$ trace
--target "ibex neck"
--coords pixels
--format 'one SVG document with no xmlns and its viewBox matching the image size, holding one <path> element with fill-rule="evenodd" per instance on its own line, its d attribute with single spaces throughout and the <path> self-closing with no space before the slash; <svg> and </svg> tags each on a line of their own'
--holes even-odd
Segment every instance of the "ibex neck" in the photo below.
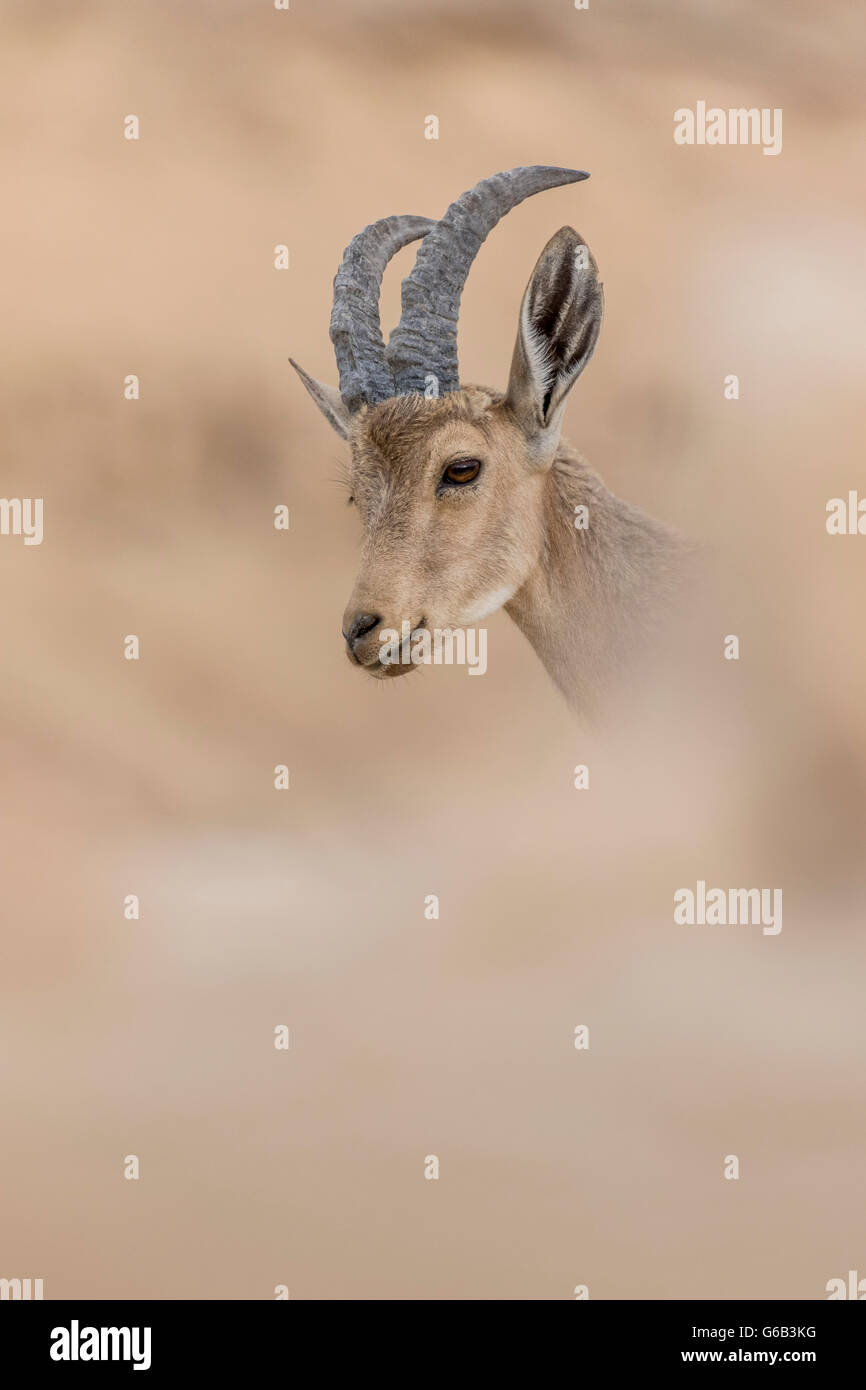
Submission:
<svg viewBox="0 0 866 1390">
<path fill-rule="evenodd" d="M 542 548 L 529 578 L 506 607 L 571 705 L 591 714 L 605 685 L 651 624 L 675 580 L 679 544 L 677 534 L 611 493 L 564 441 L 547 479 Z"/>
</svg>

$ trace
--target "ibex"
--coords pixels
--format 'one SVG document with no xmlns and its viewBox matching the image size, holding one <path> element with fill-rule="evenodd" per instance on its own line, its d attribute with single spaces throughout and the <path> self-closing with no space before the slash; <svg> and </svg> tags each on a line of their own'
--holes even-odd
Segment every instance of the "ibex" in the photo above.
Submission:
<svg viewBox="0 0 866 1390">
<path fill-rule="evenodd" d="M 568 394 L 592 355 L 600 330 L 603 299 L 596 263 L 581 237 L 569 225 L 560 229 L 544 248 L 523 295 L 507 392 L 460 385 L 457 352 L 458 307 L 469 268 L 487 234 L 510 209 L 538 191 L 588 178 L 583 171 L 533 165 L 497 174 L 460 196 L 439 221 L 413 216 L 391 216 L 365 227 L 349 244 L 335 279 L 330 331 L 339 370 L 339 390 L 316 381 L 292 361 L 310 395 L 351 450 L 350 492 L 364 525 L 362 564 L 341 624 L 349 660 L 379 679 L 407 673 L 414 665 L 382 658 L 385 629 L 412 635 L 424 626 L 439 630 L 477 624 L 504 606 L 572 705 L 591 706 L 603 681 L 646 626 L 676 572 L 677 534 L 613 495 L 559 435 Z M 379 323 L 378 296 L 384 269 L 397 250 L 422 237 L 414 268 L 402 284 L 402 316 L 385 347 Z"/>
</svg>

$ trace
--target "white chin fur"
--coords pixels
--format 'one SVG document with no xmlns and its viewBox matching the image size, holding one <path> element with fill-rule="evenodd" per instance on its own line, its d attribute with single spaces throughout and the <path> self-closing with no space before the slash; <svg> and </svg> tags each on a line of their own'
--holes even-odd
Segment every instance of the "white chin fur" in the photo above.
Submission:
<svg viewBox="0 0 866 1390">
<path fill-rule="evenodd" d="M 466 610 L 459 621 L 461 626 L 471 625 L 480 621 L 496 612 L 515 595 L 516 588 L 506 587 L 494 591 L 484 596 Z"/>
</svg>

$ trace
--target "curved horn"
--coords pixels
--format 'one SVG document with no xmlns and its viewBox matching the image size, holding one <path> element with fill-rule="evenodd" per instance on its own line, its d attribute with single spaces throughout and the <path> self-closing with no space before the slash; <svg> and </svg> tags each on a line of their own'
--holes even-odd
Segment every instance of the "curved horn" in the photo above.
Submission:
<svg viewBox="0 0 866 1390">
<path fill-rule="evenodd" d="M 339 371 L 340 393 L 348 410 L 353 413 L 364 404 L 374 404 L 396 394 L 392 373 L 387 363 L 379 318 L 379 291 L 384 270 L 390 258 L 406 245 L 430 232 L 436 225 L 435 220 L 407 215 L 396 215 L 372 223 L 355 236 L 346 249 L 334 282 L 334 294 L 330 331 Z"/>
<path fill-rule="evenodd" d="M 481 181 L 452 204 L 419 249 L 414 268 L 402 285 L 402 318 L 389 339 L 386 361 L 393 375 L 398 394 L 425 391 L 425 377 L 431 373 L 436 377 L 440 394 L 459 389 L 457 346 L 457 323 L 460 298 L 471 265 L 486 236 L 506 213 L 533 193 L 590 177 L 587 172 L 547 166 L 518 167 Z"/>
</svg>

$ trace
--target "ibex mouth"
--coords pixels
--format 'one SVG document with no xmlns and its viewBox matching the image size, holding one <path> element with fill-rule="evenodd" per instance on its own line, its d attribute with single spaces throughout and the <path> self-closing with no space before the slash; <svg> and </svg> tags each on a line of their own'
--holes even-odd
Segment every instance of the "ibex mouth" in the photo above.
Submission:
<svg viewBox="0 0 866 1390">
<path fill-rule="evenodd" d="M 351 657 L 352 663 L 359 666 L 369 676 L 377 680 L 385 680 L 406 675 L 416 669 L 417 664 L 408 659 L 406 663 L 398 662 L 383 663 L 378 658 L 369 662 L 360 662 L 356 657 Z"/>
<path fill-rule="evenodd" d="M 406 675 L 417 669 L 416 665 L 410 662 L 406 664 L 393 664 L 384 665 L 378 662 L 375 666 L 364 668 L 374 679 L 385 680 Z"/>
<path fill-rule="evenodd" d="M 400 630 L 382 627 L 377 635 L 377 647 L 372 650 L 362 650 L 360 654 L 347 644 L 347 653 L 352 664 L 360 666 L 364 671 L 375 679 L 388 679 L 408 674 L 420 663 L 413 657 L 412 643 L 417 634 L 426 627 L 426 619 L 422 617 L 416 624 L 410 627 L 409 621 L 402 622 Z"/>
<path fill-rule="evenodd" d="M 416 669 L 418 663 L 413 657 L 413 639 L 426 627 L 426 620 L 423 616 L 416 624 L 412 625 L 407 621 L 403 622 L 397 641 L 383 642 L 378 657 L 379 671 L 375 673 L 378 677 L 387 679 L 405 675 Z"/>
</svg>

